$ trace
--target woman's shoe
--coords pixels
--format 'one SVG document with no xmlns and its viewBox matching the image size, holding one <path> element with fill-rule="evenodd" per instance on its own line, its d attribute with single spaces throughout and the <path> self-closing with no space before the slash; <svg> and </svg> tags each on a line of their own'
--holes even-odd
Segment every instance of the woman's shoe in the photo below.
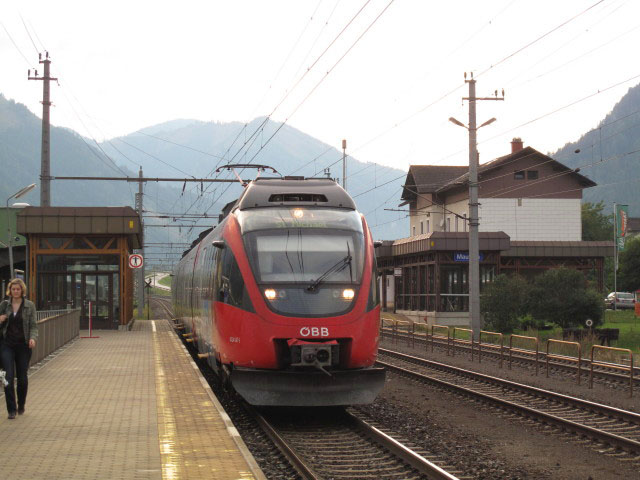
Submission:
<svg viewBox="0 0 640 480">
<path fill-rule="evenodd" d="M 8 415 L 8 419 L 15 419 L 16 417 L 16 412 L 10 412 Z"/>
</svg>

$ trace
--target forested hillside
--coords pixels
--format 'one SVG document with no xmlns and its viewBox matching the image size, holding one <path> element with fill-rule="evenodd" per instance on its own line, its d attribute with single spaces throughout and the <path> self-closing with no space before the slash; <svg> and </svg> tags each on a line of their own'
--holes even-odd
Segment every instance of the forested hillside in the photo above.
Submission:
<svg viewBox="0 0 640 480">
<path fill-rule="evenodd" d="M 640 216 L 640 85 L 629 89 L 626 95 L 617 103 L 609 114 L 592 130 L 583 135 L 578 141 L 567 144 L 551 155 L 569 167 L 580 168 L 580 173 L 587 176 L 599 185 L 584 191 L 584 200 L 594 203 L 603 201 L 608 208 L 615 202 L 629 205 L 629 213 L 633 216 Z"/>
</svg>

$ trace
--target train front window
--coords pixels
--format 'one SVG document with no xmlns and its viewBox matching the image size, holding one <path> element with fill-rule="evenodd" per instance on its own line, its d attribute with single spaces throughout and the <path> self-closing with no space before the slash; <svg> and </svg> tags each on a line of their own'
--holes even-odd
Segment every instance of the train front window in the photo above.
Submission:
<svg viewBox="0 0 640 480">
<path fill-rule="evenodd" d="M 359 291 L 363 273 L 364 255 L 364 238 L 360 216 L 354 211 L 338 209 L 272 209 L 251 209 L 239 215 L 246 251 L 257 282 L 270 308 L 280 314 L 300 316 L 326 316 L 342 314 L 351 309 Z"/>
<path fill-rule="evenodd" d="M 363 260 L 362 237 L 359 233 L 353 232 L 306 229 L 273 230 L 248 233 L 245 242 L 258 283 L 298 283 L 311 284 L 321 278 L 323 283 L 358 283 L 361 277 Z M 350 256 L 350 261 L 343 260 Z"/>
</svg>

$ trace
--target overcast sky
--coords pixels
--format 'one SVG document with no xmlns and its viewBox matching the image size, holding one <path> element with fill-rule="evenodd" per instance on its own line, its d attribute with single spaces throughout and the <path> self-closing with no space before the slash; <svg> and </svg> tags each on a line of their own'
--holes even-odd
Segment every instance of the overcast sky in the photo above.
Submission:
<svg viewBox="0 0 640 480">
<path fill-rule="evenodd" d="M 640 2 L 631 0 L 508 0 L 460 1 L 390 0 L 194 1 L 7 1 L 0 3 L 0 92 L 41 116 L 42 82 L 27 81 L 27 68 L 37 66 L 37 51 L 48 50 L 52 59 L 52 75 L 59 77 L 60 87 L 52 85 L 52 123 L 100 140 L 126 134 L 151 125 L 178 118 L 225 122 L 247 120 L 269 114 L 339 149 L 343 137 L 348 140 L 348 153 L 361 160 L 407 169 L 410 164 L 464 165 L 468 160 L 467 131 L 446 121 L 451 115 L 467 124 L 468 114 L 463 72 L 475 72 L 479 97 L 505 88 L 505 101 L 487 101 L 478 103 L 478 124 L 494 116 L 498 121 L 478 131 L 481 163 L 509 152 L 511 137 L 521 136 L 525 144 L 544 152 L 553 151 L 597 125 L 629 88 L 640 82 L 640 65 L 637 61 L 640 41 Z"/>
</svg>

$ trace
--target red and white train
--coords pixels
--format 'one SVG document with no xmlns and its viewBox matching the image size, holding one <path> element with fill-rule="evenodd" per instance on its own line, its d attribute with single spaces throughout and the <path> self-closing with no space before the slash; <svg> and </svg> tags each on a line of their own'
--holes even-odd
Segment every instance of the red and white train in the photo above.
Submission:
<svg viewBox="0 0 640 480">
<path fill-rule="evenodd" d="M 249 183 L 227 216 L 185 254 L 174 272 L 172 289 L 175 315 L 182 321 L 200 353 L 207 355 L 209 365 L 251 405 L 324 406 L 371 403 L 384 385 L 384 369 L 374 366 L 378 349 L 380 311 L 373 239 L 363 216 L 357 210 L 351 197 L 332 179 L 285 178 L 261 178 Z"/>
</svg>

